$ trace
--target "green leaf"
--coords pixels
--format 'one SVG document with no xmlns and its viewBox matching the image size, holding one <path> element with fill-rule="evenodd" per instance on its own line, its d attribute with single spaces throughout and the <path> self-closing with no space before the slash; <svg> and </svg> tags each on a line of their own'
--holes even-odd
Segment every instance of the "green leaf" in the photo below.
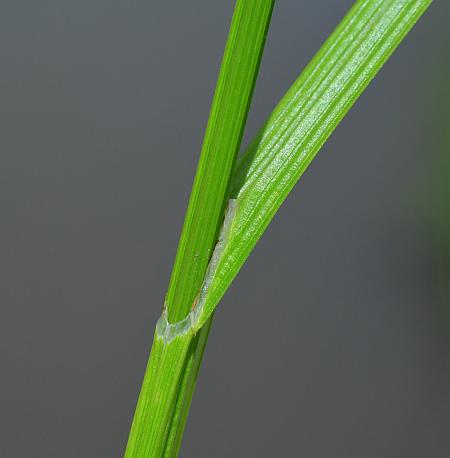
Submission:
<svg viewBox="0 0 450 458">
<path fill-rule="evenodd" d="M 207 320 L 227 289 L 280 206 L 332 132 L 385 62 L 425 10 L 431 4 L 431 0 L 366 0 L 357 2 L 279 103 L 256 138 L 238 161 L 231 188 L 231 195 L 235 209 L 225 241 L 218 245 L 220 254 L 204 283 L 197 307 L 192 313 L 198 315 L 194 327 L 199 330 Z"/>
</svg>

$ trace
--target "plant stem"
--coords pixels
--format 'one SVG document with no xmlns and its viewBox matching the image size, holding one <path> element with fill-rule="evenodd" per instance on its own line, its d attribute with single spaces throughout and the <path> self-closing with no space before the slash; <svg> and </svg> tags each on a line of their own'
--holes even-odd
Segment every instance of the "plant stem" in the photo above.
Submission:
<svg viewBox="0 0 450 458">
<path fill-rule="evenodd" d="M 275 0 L 237 0 L 209 118 L 202 149 L 165 303 L 167 309 L 160 327 L 160 332 L 156 332 L 125 454 L 126 458 L 168 457 L 176 456 L 179 447 L 211 321 L 198 333 L 187 332 L 170 339 L 164 338 L 165 326 L 182 321 L 188 316 L 200 291 L 217 238 L 227 203 L 232 173 L 240 145 L 273 7 Z"/>
<path fill-rule="evenodd" d="M 237 0 L 215 92 L 197 170 L 171 277 L 166 298 L 169 322 L 173 323 L 184 319 L 191 309 L 199 292 L 218 234 L 227 202 L 230 183 L 235 162 L 239 149 L 258 70 L 273 6 L 275 0 Z"/>
</svg>

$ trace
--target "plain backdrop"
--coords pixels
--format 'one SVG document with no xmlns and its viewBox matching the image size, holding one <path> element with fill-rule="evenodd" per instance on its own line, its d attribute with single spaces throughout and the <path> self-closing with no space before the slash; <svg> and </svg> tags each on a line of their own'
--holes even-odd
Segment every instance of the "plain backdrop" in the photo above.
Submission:
<svg viewBox="0 0 450 458">
<path fill-rule="evenodd" d="M 160 313 L 193 178 L 233 7 L 232 1 L 1 0 L 0 15 L 0 456 L 8 458 L 110 458 L 122 457 L 157 318 Z M 395 53 L 332 136 L 276 216 L 217 310 L 186 430 L 181 457 L 446 458 L 450 455 L 450 305 L 442 299 L 432 238 L 433 172 L 438 155 L 434 141 L 440 128 L 433 114 L 450 102 L 436 86 L 450 51 L 450 2 L 436 1 Z M 352 4 L 352 0 L 279 0 L 275 8 L 244 140 L 245 144 Z"/>
</svg>

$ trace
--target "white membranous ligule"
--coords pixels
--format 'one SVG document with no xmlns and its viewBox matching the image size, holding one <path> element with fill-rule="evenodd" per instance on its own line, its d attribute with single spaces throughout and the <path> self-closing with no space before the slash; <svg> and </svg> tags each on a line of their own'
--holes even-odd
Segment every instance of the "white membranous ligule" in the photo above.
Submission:
<svg viewBox="0 0 450 458">
<path fill-rule="evenodd" d="M 156 325 L 156 336 L 162 339 L 164 343 L 168 343 L 177 337 L 190 333 L 195 334 L 208 319 L 214 309 L 203 310 L 208 290 L 214 278 L 220 260 L 225 248 L 237 207 L 237 199 L 229 199 L 228 204 L 219 236 L 208 265 L 203 283 L 195 304 L 190 313 L 181 321 L 174 323 L 169 323 L 167 315 L 167 305 L 165 304 L 163 312 Z"/>
</svg>

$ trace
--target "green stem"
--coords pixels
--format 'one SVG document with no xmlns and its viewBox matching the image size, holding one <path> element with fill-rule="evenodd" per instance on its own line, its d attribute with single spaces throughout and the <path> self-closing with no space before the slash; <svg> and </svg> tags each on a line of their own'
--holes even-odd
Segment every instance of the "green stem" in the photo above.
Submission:
<svg viewBox="0 0 450 458">
<path fill-rule="evenodd" d="M 168 320 L 173 323 L 182 320 L 190 311 L 199 292 L 218 234 L 227 202 L 230 183 L 235 162 L 239 149 L 269 24 L 273 7 L 274 0 L 237 0 L 205 134 L 203 145 L 172 273 L 166 298 L 166 305 L 168 309 Z"/>
<path fill-rule="evenodd" d="M 231 179 L 245 124 L 274 3 L 274 0 L 237 0 L 226 45 L 197 170 L 166 298 L 165 312 L 157 327 L 150 357 L 137 405 L 125 454 L 126 458 L 168 457 L 175 456 L 179 448 L 200 364 L 212 319 L 197 333 L 185 328 L 182 334 L 169 338 L 164 334 L 170 323 L 177 323 L 187 318 L 199 294 L 224 216 Z"/>
</svg>

